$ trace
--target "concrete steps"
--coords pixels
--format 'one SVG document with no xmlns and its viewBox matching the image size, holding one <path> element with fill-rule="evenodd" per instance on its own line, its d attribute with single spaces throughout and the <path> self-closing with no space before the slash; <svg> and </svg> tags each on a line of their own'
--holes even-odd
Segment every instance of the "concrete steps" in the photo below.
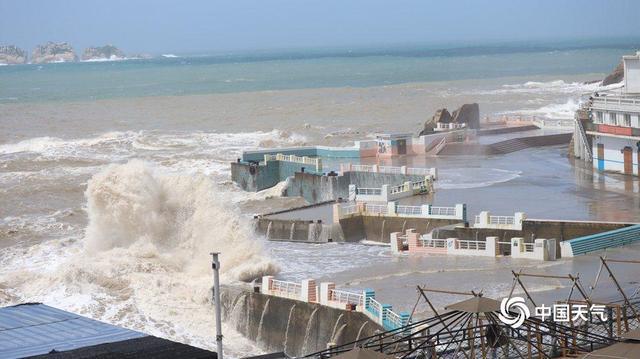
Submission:
<svg viewBox="0 0 640 359">
<path fill-rule="evenodd" d="M 585 254 L 591 252 L 609 248 L 617 247 L 629 244 L 640 240 L 640 225 L 635 225 L 623 228 L 587 236 L 577 238 L 564 242 L 568 244 L 571 248 L 572 254 L 573 256 Z"/>
</svg>

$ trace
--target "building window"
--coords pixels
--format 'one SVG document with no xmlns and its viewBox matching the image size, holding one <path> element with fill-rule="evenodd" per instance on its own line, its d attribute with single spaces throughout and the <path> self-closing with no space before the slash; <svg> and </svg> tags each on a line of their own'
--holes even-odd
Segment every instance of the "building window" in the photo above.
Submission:
<svg viewBox="0 0 640 359">
<path fill-rule="evenodd" d="M 603 119 L 604 115 L 603 117 L 603 112 L 599 111 L 597 111 L 596 114 L 596 123 L 600 123 L 600 124 L 604 122 Z"/>
<path fill-rule="evenodd" d="M 623 123 L 622 125 L 626 127 L 631 127 L 631 115 L 629 114 L 624 114 L 623 117 Z"/>
<path fill-rule="evenodd" d="M 609 124 L 613 125 L 617 125 L 617 118 L 616 113 L 611 112 L 610 114 L 609 112 Z"/>
</svg>

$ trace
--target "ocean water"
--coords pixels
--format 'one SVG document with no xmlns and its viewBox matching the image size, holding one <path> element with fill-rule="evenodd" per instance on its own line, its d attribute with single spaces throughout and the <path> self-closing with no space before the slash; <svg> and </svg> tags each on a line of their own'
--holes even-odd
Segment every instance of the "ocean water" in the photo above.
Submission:
<svg viewBox="0 0 640 359">
<path fill-rule="evenodd" d="M 529 115 L 569 119 L 579 103 L 581 94 L 599 88 L 584 81 L 600 79 L 616 65 L 621 54 L 633 52 L 630 44 L 616 47 L 546 48 L 542 51 L 470 48 L 464 51 L 376 51 L 352 54 L 323 53 L 239 56 L 188 57 L 114 62 L 12 66 L 0 67 L 0 270 L 0 306 L 36 300 L 105 321 L 213 349 L 213 323 L 208 288 L 210 281 L 208 251 L 222 250 L 223 282 L 234 285 L 266 273 L 278 272 L 281 278 L 296 280 L 307 277 L 333 279 L 340 285 L 376 287 L 381 297 L 403 309 L 405 300 L 395 300 L 395 293 L 414 294 L 414 285 L 426 276 L 441 283 L 455 277 L 460 286 L 478 284 L 473 278 L 458 274 L 481 268 L 487 286 L 496 284 L 486 277 L 499 272 L 506 264 L 499 261 L 455 261 L 391 257 L 387 248 L 356 244 L 317 246 L 266 242 L 252 233 L 251 215 L 297 204 L 300 200 L 279 197 L 278 188 L 256 193 L 243 192 L 230 182 L 230 165 L 244 150 L 308 144 L 346 145 L 381 131 L 418 131 L 437 108 L 479 102 L 482 116 Z M 471 211 L 488 208 L 505 215 L 526 206 L 527 212 L 577 219 L 630 220 L 639 216 L 638 181 L 596 174 L 566 159 L 566 148 L 555 147 L 512 154 L 502 158 L 406 159 L 413 166 L 436 166 L 442 169 L 436 196 L 416 199 L 443 205 L 468 201 Z M 226 345 L 233 358 L 261 351 L 225 325 Z M 438 274 L 444 267 L 455 274 Z M 511 267 L 535 264 L 507 263 Z M 558 270 L 572 269 L 567 263 Z"/>
</svg>

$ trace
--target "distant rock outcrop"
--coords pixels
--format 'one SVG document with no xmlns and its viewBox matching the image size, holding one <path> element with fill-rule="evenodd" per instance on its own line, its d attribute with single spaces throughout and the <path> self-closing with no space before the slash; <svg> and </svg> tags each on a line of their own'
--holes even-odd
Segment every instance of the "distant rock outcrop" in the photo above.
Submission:
<svg viewBox="0 0 640 359">
<path fill-rule="evenodd" d="M 0 64 L 22 64 L 26 63 L 27 59 L 27 55 L 25 51 L 13 45 L 9 45 L 7 46 L 0 46 Z"/>
<path fill-rule="evenodd" d="M 623 81 L 624 75 L 624 66 L 623 62 L 620 62 L 613 71 L 613 72 L 605 77 L 602 82 L 602 85 L 605 86 L 613 84 L 619 83 Z"/>
<path fill-rule="evenodd" d="M 107 45 L 99 47 L 90 47 L 85 49 L 82 56 L 82 60 L 84 61 L 117 60 L 125 58 L 125 54 L 121 50 L 116 47 L 112 45 Z"/>
<path fill-rule="evenodd" d="M 467 128 L 478 129 L 480 126 L 479 104 L 475 103 L 463 105 L 452 113 L 450 113 L 445 107 L 436 111 L 435 115 L 424 123 L 424 127 L 419 134 L 422 135 L 432 133 L 437 126 L 438 123 L 459 123 L 457 124 L 466 123 Z"/>
<path fill-rule="evenodd" d="M 37 46 L 32 53 L 31 62 L 35 64 L 57 62 L 72 62 L 77 61 L 77 57 L 71 45 L 65 42 L 60 43 L 48 42 L 46 44 Z"/>
</svg>

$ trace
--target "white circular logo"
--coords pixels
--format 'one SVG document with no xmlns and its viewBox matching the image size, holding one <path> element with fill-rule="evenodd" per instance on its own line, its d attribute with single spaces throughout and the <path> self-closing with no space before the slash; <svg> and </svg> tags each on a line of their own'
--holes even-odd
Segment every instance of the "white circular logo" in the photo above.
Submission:
<svg viewBox="0 0 640 359">
<path fill-rule="evenodd" d="M 524 321 L 530 317 L 530 312 L 529 308 L 525 305 L 525 299 L 521 297 L 514 297 L 510 298 L 504 298 L 501 303 L 500 310 L 498 316 L 501 321 L 515 329 L 519 328 L 524 322 Z"/>
</svg>

